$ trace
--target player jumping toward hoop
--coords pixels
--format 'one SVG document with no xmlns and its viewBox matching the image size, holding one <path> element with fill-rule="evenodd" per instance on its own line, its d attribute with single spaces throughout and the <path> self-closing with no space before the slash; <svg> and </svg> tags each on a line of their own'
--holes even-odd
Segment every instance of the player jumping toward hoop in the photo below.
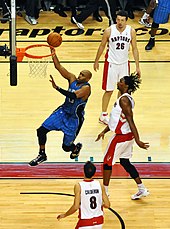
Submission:
<svg viewBox="0 0 170 229">
<path fill-rule="evenodd" d="M 70 158 L 73 159 L 79 156 L 80 151 L 82 147 L 81 143 L 74 144 L 74 140 L 75 140 L 82 126 L 84 119 L 84 110 L 89 97 L 91 93 L 91 88 L 88 82 L 92 78 L 92 73 L 88 70 L 82 70 L 78 77 L 66 70 L 60 63 L 56 55 L 54 55 L 53 58 L 54 66 L 64 78 L 68 81 L 69 85 L 68 91 L 57 86 L 52 76 L 50 74 L 50 81 L 54 89 L 55 89 L 66 97 L 65 102 L 54 111 L 43 123 L 37 130 L 37 133 L 39 145 L 39 152 L 38 156 L 29 163 L 30 166 L 36 166 L 41 163 L 47 160 L 47 157 L 45 151 L 45 146 L 47 138 L 47 133 L 53 130 L 62 131 L 64 134 L 62 147 L 65 152 L 70 152 L 71 150 Z"/>
</svg>

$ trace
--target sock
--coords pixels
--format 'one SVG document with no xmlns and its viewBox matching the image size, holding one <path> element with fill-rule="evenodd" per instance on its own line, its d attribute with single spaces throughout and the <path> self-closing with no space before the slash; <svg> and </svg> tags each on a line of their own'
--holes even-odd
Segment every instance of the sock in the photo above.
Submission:
<svg viewBox="0 0 170 229">
<path fill-rule="evenodd" d="M 108 186 L 106 186 L 104 185 L 105 190 L 108 195 Z"/>
<path fill-rule="evenodd" d="M 109 114 L 106 112 L 102 112 L 103 117 L 104 116 L 107 116 Z"/>
<path fill-rule="evenodd" d="M 142 19 L 147 19 L 149 16 L 150 15 L 145 12 L 143 16 L 142 15 Z"/>
<path fill-rule="evenodd" d="M 39 153 L 40 155 L 44 155 L 45 153 L 45 149 L 40 149 Z"/>
<path fill-rule="evenodd" d="M 145 189 L 145 187 L 143 183 L 137 185 L 139 190 L 140 190 L 143 189 L 141 190 Z"/>
</svg>

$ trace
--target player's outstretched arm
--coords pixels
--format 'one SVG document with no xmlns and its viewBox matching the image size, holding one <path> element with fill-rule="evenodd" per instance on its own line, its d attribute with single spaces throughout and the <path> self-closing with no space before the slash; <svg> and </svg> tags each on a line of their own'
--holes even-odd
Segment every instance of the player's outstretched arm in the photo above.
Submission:
<svg viewBox="0 0 170 229">
<path fill-rule="evenodd" d="M 53 61 L 55 67 L 65 79 L 67 79 L 71 82 L 73 82 L 76 78 L 76 76 L 72 73 L 70 72 L 60 64 L 60 62 L 56 54 L 55 53 L 52 57 Z M 54 49 L 51 49 L 51 53 L 52 51 Z"/>
</svg>

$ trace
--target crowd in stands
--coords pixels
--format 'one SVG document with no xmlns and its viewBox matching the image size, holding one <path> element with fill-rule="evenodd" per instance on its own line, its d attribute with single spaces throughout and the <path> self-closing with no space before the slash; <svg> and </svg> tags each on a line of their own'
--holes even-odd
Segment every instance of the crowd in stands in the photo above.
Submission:
<svg viewBox="0 0 170 229">
<path fill-rule="evenodd" d="M 93 15 L 93 19 L 101 23 L 103 20 L 98 10 L 103 10 L 105 14 L 109 20 L 109 25 L 115 23 L 116 14 L 116 10 L 120 9 L 121 7 L 119 0 L 107 0 L 109 1 L 101 0 L 25 0 L 27 1 L 21 0 L 16 0 L 17 10 L 18 8 L 17 14 L 24 17 L 27 22 L 32 25 L 36 25 L 38 23 L 39 13 L 43 10 L 47 11 L 52 10 L 57 14 L 62 17 L 67 17 L 67 10 L 71 12 L 71 19 L 70 17 L 72 23 L 77 25 L 80 29 L 84 29 L 82 22 L 91 15 Z M 2 18 L 8 18 L 10 11 L 10 0 L 0 0 L 0 6 L 2 10 Z M 126 3 L 125 9 L 128 13 L 129 19 L 134 19 L 134 15 L 133 11 L 134 11 L 136 5 L 136 1 L 132 0 L 127 0 L 127 5 Z M 0 21 L 3 23 L 8 22 L 4 20 L 5 21 Z M 143 7 L 147 7 L 144 4 Z"/>
</svg>

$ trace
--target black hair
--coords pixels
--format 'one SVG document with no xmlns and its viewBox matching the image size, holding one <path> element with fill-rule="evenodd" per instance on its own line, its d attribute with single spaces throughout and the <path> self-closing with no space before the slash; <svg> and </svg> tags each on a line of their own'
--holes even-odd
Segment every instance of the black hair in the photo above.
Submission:
<svg viewBox="0 0 170 229">
<path fill-rule="evenodd" d="M 116 14 L 116 16 L 119 16 L 126 17 L 126 22 L 128 19 L 128 13 L 127 12 L 123 10 L 119 10 Z"/>
<path fill-rule="evenodd" d="M 141 80 L 137 74 L 133 73 L 129 76 L 124 76 L 123 79 L 125 80 L 125 84 L 128 85 L 128 93 L 133 93 L 138 89 L 140 84 L 141 84 Z"/>
<path fill-rule="evenodd" d="M 87 161 L 84 166 L 84 173 L 86 178 L 90 178 L 93 177 L 96 171 L 96 167 L 95 166 L 91 161 Z"/>
</svg>

